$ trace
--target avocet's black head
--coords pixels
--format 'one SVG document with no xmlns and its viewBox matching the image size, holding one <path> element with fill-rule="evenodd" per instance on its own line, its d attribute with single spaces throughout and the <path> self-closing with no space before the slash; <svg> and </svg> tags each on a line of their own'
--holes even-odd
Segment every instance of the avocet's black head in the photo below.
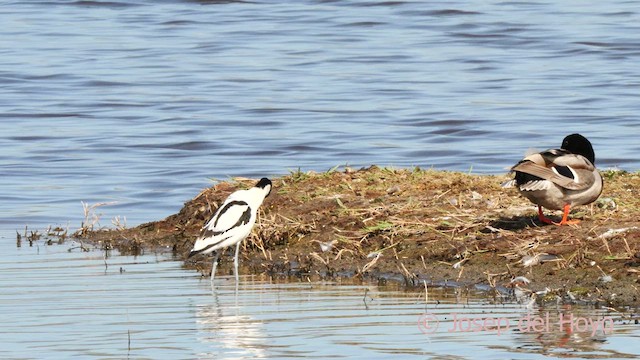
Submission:
<svg viewBox="0 0 640 360">
<path fill-rule="evenodd" d="M 255 186 L 255 187 L 263 189 L 266 189 L 268 186 L 268 191 L 265 197 L 269 195 L 271 191 L 272 186 L 272 182 L 267 178 L 261 178 Z"/>
<path fill-rule="evenodd" d="M 581 155 L 588 159 L 591 163 L 595 165 L 595 154 L 592 145 L 588 139 L 583 136 L 579 134 L 575 133 L 567 136 L 563 140 L 561 148 L 575 154 Z"/>
</svg>

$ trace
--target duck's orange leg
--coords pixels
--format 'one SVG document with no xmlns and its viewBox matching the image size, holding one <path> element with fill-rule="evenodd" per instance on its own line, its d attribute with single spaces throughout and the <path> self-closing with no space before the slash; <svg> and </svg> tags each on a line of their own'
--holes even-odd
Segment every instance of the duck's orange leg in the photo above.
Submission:
<svg viewBox="0 0 640 360">
<path fill-rule="evenodd" d="M 580 223 L 580 219 L 576 219 L 568 220 L 568 216 L 570 211 L 570 205 L 566 204 L 564 207 L 563 215 L 562 219 L 559 223 L 555 223 L 553 224 L 560 225 L 571 225 Z"/>
<path fill-rule="evenodd" d="M 547 224 L 557 224 L 550 219 L 544 216 L 542 209 L 542 208 L 539 204 L 538 206 L 538 216 L 540 221 Z"/>
</svg>

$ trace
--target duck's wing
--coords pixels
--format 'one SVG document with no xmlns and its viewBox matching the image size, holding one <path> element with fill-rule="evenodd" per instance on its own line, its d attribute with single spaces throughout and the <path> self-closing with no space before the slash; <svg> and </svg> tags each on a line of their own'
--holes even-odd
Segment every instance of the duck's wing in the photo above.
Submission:
<svg viewBox="0 0 640 360">
<path fill-rule="evenodd" d="M 560 149 L 554 149 L 528 156 L 522 161 L 515 165 L 512 170 L 526 173 L 551 182 L 561 187 L 571 190 L 582 190 L 590 187 L 596 179 L 594 174 L 595 168 L 591 162 L 583 156 L 569 153 Z"/>
</svg>

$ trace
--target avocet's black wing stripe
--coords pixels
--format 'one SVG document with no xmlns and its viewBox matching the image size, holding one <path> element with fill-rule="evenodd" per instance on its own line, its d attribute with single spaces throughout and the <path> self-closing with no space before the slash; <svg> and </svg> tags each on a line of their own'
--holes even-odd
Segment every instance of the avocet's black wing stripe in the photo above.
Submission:
<svg viewBox="0 0 640 360">
<path fill-rule="evenodd" d="M 233 225 L 226 229 L 222 229 L 218 230 L 214 225 L 213 229 L 208 227 L 204 229 L 204 231 L 201 236 L 202 238 L 215 237 L 221 235 L 225 233 L 241 226 L 245 224 L 249 223 L 251 215 L 251 210 L 247 205 L 246 209 Z M 217 243 L 226 240 L 226 238 L 216 242 Z M 219 218 L 215 220 L 217 221 Z"/>
<path fill-rule="evenodd" d="M 233 228 L 238 227 L 245 224 L 248 224 L 250 220 L 251 216 L 251 209 L 252 208 L 248 207 L 247 208 L 242 215 L 238 220 L 232 227 Z"/>
<path fill-rule="evenodd" d="M 239 220 L 243 218 L 244 214 L 250 207 L 246 201 L 238 200 L 234 200 L 225 203 L 218 209 L 210 221 L 204 226 L 203 231 L 207 230 L 215 232 L 225 232 L 237 225 Z"/>
<path fill-rule="evenodd" d="M 223 218 L 226 213 L 235 206 L 246 207 L 248 208 L 248 203 L 244 201 L 241 201 L 237 200 L 235 201 L 231 201 L 222 207 L 215 215 L 215 219 L 213 224 L 213 228 L 216 228 L 221 218 Z"/>
<path fill-rule="evenodd" d="M 232 235 L 225 237 L 214 243 L 212 243 L 201 249 L 196 251 L 192 251 L 189 255 L 189 257 L 190 257 L 197 254 L 202 253 L 211 248 L 224 241 L 229 239 L 231 236 Z"/>
</svg>

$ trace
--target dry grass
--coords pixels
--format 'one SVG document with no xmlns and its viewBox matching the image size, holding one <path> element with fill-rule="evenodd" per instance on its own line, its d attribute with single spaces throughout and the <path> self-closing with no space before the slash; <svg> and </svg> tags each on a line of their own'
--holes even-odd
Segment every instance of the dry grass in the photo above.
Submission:
<svg viewBox="0 0 640 360">
<path fill-rule="evenodd" d="M 631 303 L 637 303 L 640 260 L 640 173 L 605 172 L 605 191 L 597 203 L 575 209 L 571 216 L 583 220 L 580 225 L 559 227 L 538 224 L 534 206 L 512 189 L 502 189 L 499 184 L 507 177 L 427 170 L 374 168 L 338 171 L 334 169 L 324 173 L 295 171 L 284 177 L 273 179 L 274 190 L 261 209 L 259 223 L 244 247 L 242 264 L 251 271 L 302 276 L 347 276 L 398 279 L 411 286 L 424 287 L 424 281 L 434 284 L 443 281 L 456 281 L 468 284 L 483 283 L 494 287 L 507 286 L 512 278 L 522 275 L 533 281 L 528 286 L 533 290 L 549 288 L 553 294 L 579 293 L 585 299 Z M 202 225 L 229 193 L 240 187 L 250 187 L 256 180 L 237 179 L 206 189 L 186 204 L 180 212 L 161 221 L 141 225 L 137 228 L 95 232 L 87 231 L 85 235 L 97 241 L 110 241 L 126 251 L 127 246 L 146 247 L 169 247 L 179 256 L 185 257 Z M 208 259 L 186 265 L 208 274 L 210 265 Z M 612 277 L 612 282 L 601 282 L 603 273 Z"/>
<path fill-rule="evenodd" d="M 100 219 L 102 214 L 97 212 L 98 208 L 115 204 L 115 202 L 107 202 L 91 204 L 80 201 L 83 207 L 84 219 L 80 227 L 75 234 L 78 237 L 83 237 L 88 233 L 94 231 L 96 226 L 99 226 Z M 124 229 L 120 226 L 119 216 L 118 219 L 118 223 L 113 224 L 116 225 L 116 229 L 120 230 Z"/>
</svg>

